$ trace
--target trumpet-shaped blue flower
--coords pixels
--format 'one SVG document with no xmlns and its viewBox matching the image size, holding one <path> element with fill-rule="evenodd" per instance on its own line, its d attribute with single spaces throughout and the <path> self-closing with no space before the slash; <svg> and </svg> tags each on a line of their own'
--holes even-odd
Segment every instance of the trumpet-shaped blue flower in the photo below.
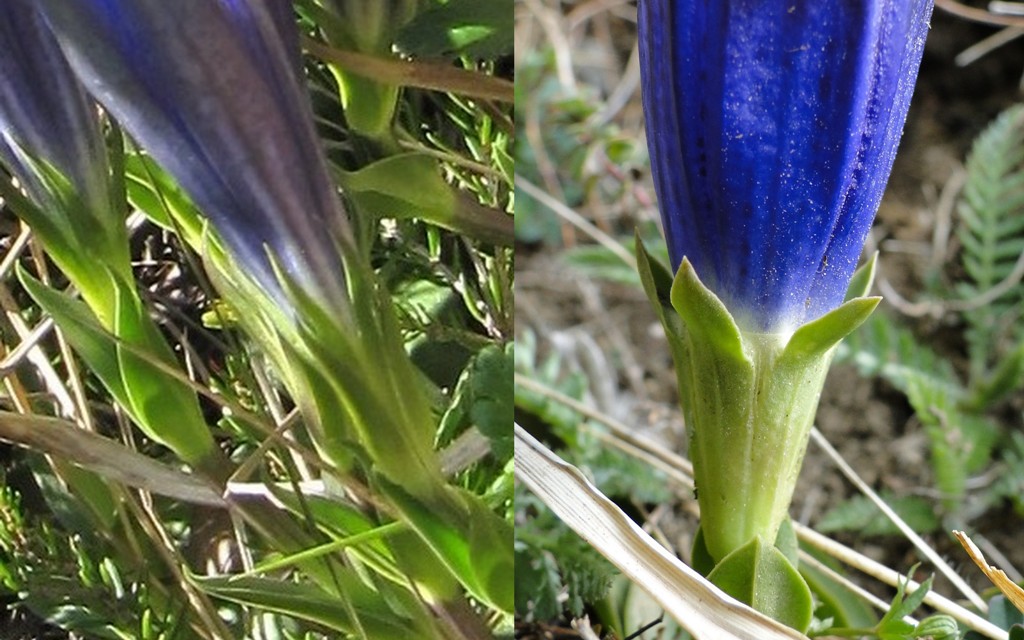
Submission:
<svg viewBox="0 0 1024 640">
<path fill-rule="evenodd" d="M 641 0 L 639 34 L 644 105 L 654 177 L 673 266 L 678 267 L 684 256 L 746 331 L 784 333 L 837 307 L 843 299 L 890 173 L 923 50 L 933 0 L 797 0 L 769 3 L 753 0 Z"/>
<path fill-rule="evenodd" d="M 46 163 L 66 179 L 96 214 L 96 208 L 109 210 L 107 157 L 96 107 L 76 78 L 33 0 L 7 0 L 0 16 L 0 158 L 26 188 L 39 205 L 47 207 L 52 195 L 33 163 Z"/>
<path fill-rule="evenodd" d="M 347 242 L 350 232 L 315 133 L 311 109 L 299 72 L 298 32 L 289 3 L 272 0 L 43 0 L 40 4 L 83 83 L 102 104 L 179 183 L 211 221 L 244 270 L 281 302 L 287 302 L 267 255 L 268 251 L 286 276 L 309 295 L 335 309 L 344 308 L 345 283 L 338 243 Z"/>
</svg>

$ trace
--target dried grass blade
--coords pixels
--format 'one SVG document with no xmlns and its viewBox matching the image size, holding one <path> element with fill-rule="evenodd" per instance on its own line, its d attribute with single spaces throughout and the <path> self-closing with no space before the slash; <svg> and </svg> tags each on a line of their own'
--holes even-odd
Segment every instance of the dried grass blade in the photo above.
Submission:
<svg viewBox="0 0 1024 640">
<path fill-rule="evenodd" d="M 151 492 L 187 502 L 224 508 L 227 504 L 218 492 L 201 479 L 149 458 L 114 441 L 78 428 L 72 423 L 55 418 L 22 415 L 8 412 L 0 412 L 0 440 L 59 457 L 96 473 L 108 479 Z"/>
<path fill-rule="evenodd" d="M 1024 613 L 1024 590 L 1010 579 L 1005 572 L 992 565 L 988 564 L 984 556 L 980 550 L 965 532 L 956 530 L 952 532 L 964 548 L 972 560 L 986 576 L 1006 597 L 1018 610 Z"/>
<path fill-rule="evenodd" d="M 678 623 L 699 640 L 778 640 L 804 637 L 731 598 L 672 555 L 642 530 L 585 478 L 579 470 L 563 461 L 516 424 L 515 431 L 515 475 L 564 522 L 623 572 L 631 580 L 651 595 Z"/>
</svg>

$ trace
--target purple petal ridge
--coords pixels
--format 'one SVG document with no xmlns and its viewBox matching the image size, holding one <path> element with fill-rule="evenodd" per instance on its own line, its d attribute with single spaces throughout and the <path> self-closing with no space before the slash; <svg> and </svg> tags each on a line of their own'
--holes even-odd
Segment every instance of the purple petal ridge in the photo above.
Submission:
<svg viewBox="0 0 1024 640">
<path fill-rule="evenodd" d="M 639 33 L 644 105 L 652 167 L 673 268 L 686 256 L 704 282 L 724 301 L 745 331 L 786 332 L 837 307 L 843 300 L 889 176 L 908 109 L 932 9 L 932 0 L 793 0 L 781 4 L 751 0 L 641 0 L 639 12 Z"/>
</svg>

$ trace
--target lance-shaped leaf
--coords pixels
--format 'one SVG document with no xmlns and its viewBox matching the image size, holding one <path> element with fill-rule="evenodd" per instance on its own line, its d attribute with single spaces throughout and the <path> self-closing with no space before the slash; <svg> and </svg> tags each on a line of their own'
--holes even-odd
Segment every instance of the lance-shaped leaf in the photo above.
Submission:
<svg viewBox="0 0 1024 640">
<path fill-rule="evenodd" d="M 289 303 L 267 255 L 268 250 L 282 272 L 314 299 L 344 314 L 345 284 L 338 243 L 349 243 L 349 230 L 337 194 L 331 184 L 313 124 L 311 108 L 298 75 L 298 33 L 287 3 L 262 0 L 85 0 L 78 2 L 45 0 L 40 3 L 83 83 L 134 138 L 177 180 L 210 220 L 244 270 L 284 306 Z"/>
<path fill-rule="evenodd" d="M 722 299 L 745 331 L 786 332 L 837 307 L 842 302 L 888 178 L 909 105 L 931 13 L 932 0 L 798 0 L 781 4 L 756 1 L 646 0 L 640 4 L 639 34 L 644 104 L 654 177 L 674 268 L 687 256 L 701 279 Z"/>
</svg>

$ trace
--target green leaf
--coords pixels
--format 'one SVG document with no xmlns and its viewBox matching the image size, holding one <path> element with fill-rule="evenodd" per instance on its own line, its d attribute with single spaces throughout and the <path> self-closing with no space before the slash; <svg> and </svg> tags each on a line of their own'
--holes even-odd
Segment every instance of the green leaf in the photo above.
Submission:
<svg viewBox="0 0 1024 640">
<path fill-rule="evenodd" d="M 54 320 L 61 328 L 68 340 L 93 372 L 100 378 L 104 385 L 119 404 L 127 408 L 131 406 L 124 386 L 116 353 L 116 342 L 110 334 L 104 331 L 87 306 L 83 303 L 46 286 L 32 276 L 19 265 L 17 269 L 19 280 L 32 297 Z"/>
<path fill-rule="evenodd" d="M 398 509 L 404 518 L 471 594 L 485 603 L 502 611 L 511 612 L 514 605 L 513 582 L 510 578 L 514 569 L 511 526 L 492 512 L 475 496 L 454 487 L 444 487 L 447 491 L 429 505 L 417 499 L 402 488 L 378 475 L 377 482 L 379 487 Z"/>
<path fill-rule="evenodd" d="M 391 156 L 375 162 L 355 171 L 336 171 L 347 195 L 363 210 L 379 217 L 402 218 L 420 218 L 445 226 L 450 222 L 455 204 L 455 194 L 442 177 L 437 160 L 423 153 L 410 152 Z"/>
<path fill-rule="evenodd" d="M 102 382 L 118 403 L 131 413 L 132 417 L 149 437 L 169 448 L 185 461 L 197 465 L 203 464 L 216 449 L 211 435 L 202 420 L 195 397 L 179 381 L 168 381 L 168 376 L 138 356 L 127 353 L 114 336 L 104 330 L 84 304 L 47 287 L 19 267 L 18 275 L 22 284 L 41 307 L 52 316 L 71 344 Z M 130 320 L 121 317 L 122 309 L 118 312 L 118 323 L 125 329 L 130 328 Z M 110 285 L 124 295 L 116 278 L 111 276 Z M 194 403 L 194 410 L 187 404 Z"/>
<path fill-rule="evenodd" d="M 1009 629 L 1015 626 L 1020 627 L 1024 624 L 1024 613 L 1019 610 L 1001 593 L 988 600 L 989 609 L 988 616 L 988 620 L 1002 629 Z"/>
<path fill-rule="evenodd" d="M 927 580 L 918 587 L 914 592 L 907 596 L 900 603 L 899 595 L 892 601 L 892 607 L 889 612 L 893 618 L 901 618 L 912 615 L 915 610 L 920 606 L 931 587 L 934 576 L 930 576 Z"/>
<path fill-rule="evenodd" d="M 969 396 L 963 404 L 965 409 L 976 411 L 983 411 L 997 404 L 1019 389 L 1024 382 L 1024 341 L 1022 341 L 1004 358 L 999 361 L 994 371 L 982 379 L 973 378 L 971 387 L 968 391 Z"/>
<path fill-rule="evenodd" d="M 563 585 L 554 554 L 539 552 L 534 548 L 518 544 L 515 554 L 515 604 L 517 612 L 525 612 L 528 620 L 540 621 L 554 619 L 561 613 L 559 598 Z"/>
<path fill-rule="evenodd" d="M 645 292 L 656 315 L 662 324 L 671 352 L 678 383 L 681 398 L 689 398 L 691 394 L 690 385 L 685 376 L 681 376 L 678 372 L 685 371 L 690 365 L 691 353 L 682 316 L 673 308 L 675 288 L 672 275 L 665 266 L 649 254 L 637 228 L 635 235 L 635 253 L 638 272 Z"/>
<path fill-rule="evenodd" d="M 56 254 L 55 259 L 59 261 L 64 254 L 73 254 L 76 248 L 73 238 L 64 225 L 64 220 L 34 203 L 27 197 L 9 180 L 3 177 L 0 181 L 0 195 L 4 200 L 7 206 L 13 211 L 33 229 L 34 234 L 40 238 L 46 247 Z"/>
<path fill-rule="evenodd" d="M 368 587 L 349 574 L 338 574 L 345 593 L 350 601 L 351 607 L 346 606 L 343 600 L 311 584 L 251 576 L 190 576 L 191 581 L 209 595 L 241 604 L 279 613 L 318 624 L 331 630 L 375 640 L 406 640 L 417 636 L 417 630 L 414 624 L 389 608 L 386 603 Z"/>
<path fill-rule="evenodd" d="M 615 567 L 562 521 L 540 500 L 521 484 L 516 484 L 515 505 L 525 517 L 515 527 L 515 563 L 515 592 L 517 613 L 527 612 L 528 619 L 540 621 L 554 619 L 564 612 L 574 615 L 583 615 L 573 611 L 580 602 L 600 604 L 608 594 L 613 579 L 618 573 Z"/>
<path fill-rule="evenodd" d="M 337 81 L 347 124 L 353 130 L 369 137 L 379 137 L 385 135 L 391 127 L 399 94 L 399 87 L 380 83 L 357 74 L 349 72 L 337 65 L 330 65 L 331 71 Z"/>
<path fill-rule="evenodd" d="M 679 330 L 670 331 L 672 325 L 666 325 L 667 317 L 676 317 L 677 314 L 669 312 L 672 310 L 671 293 L 673 282 L 672 276 L 664 266 L 650 255 L 646 248 L 638 230 L 635 233 L 635 253 L 637 260 L 638 273 L 645 292 L 660 320 L 670 334 L 679 335 Z"/>
<path fill-rule="evenodd" d="M 866 536 L 898 535 L 899 531 L 891 521 L 881 513 L 872 501 L 864 496 L 859 495 L 837 505 L 824 514 L 816 525 L 816 530 L 826 534 L 841 531 L 854 531 Z M 926 533 L 938 530 L 940 521 L 929 501 L 917 496 L 907 496 L 895 497 L 883 494 L 883 499 L 917 533 Z"/>
<path fill-rule="evenodd" d="M 876 250 L 871 256 L 867 262 L 855 271 L 848 287 L 845 302 L 856 298 L 867 297 L 874 282 L 877 267 L 878 253 Z"/>
<path fill-rule="evenodd" d="M 133 153 L 125 155 L 125 183 L 127 196 L 130 203 L 145 214 L 154 223 L 163 228 L 180 234 L 182 238 L 196 253 L 202 253 L 205 220 L 188 197 L 166 171 L 146 155 L 139 153 Z"/>
<path fill-rule="evenodd" d="M 897 592 L 892 601 L 889 609 L 875 628 L 877 635 L 884 640 L 901 640 L 914 631 L 914 626 L 902 619 L 911 615 L 920 605 L 930 589 L 934 576 L 931 576 L 910 595 L 906 595 L 907 581 L 900 581 L 897 586 Z M 913 574 L 917 567 L 916 564 L 908 573 Z"/>
<path fill-rule="evenodd" d="M 47 251 L 61 267 L 84 283 L 76 283 L 81 289 L 88 280 L 88 269 L 91 261 L 97 261 L 122 276 L 129 274 L 128 238 L 123 219 L 123 210 L 106 199 L 107 190 L 101 185 L 76 185 L 47 161 L 33 157 L 9 137 L 7 142 L 15 154 L 31 168 L 42 192 L 34 195 L 45 201 L 35 203 L 26 198 L 7 180 L 0 180 L 0 195 L 12 204 L 12 208 L 28 223 L 43 242 Z M 92 189 L 90 194 L 79 189 Z"/>
<path fill-rule="evenodd" d="M 60 527 L 68 531 L 80 531 L 90 539 L 112 532 L 110 527 L 105 528 L 91 512 L 91 505 L 86 504 L 74 494 L 69 492 L 62 476 L 57 475 L 51 465 L 41 456 L 32 455 L 27 458 L 32 472 L 34 483 L 48 510 L 52 513 Z M 10 428 L 12 421 L 3 420 L 3 439 L 9 442 L 16 441 L 23 446 L 27 446 L 41 453 L 49 453 L 45 448 L 32 446 L 36 443 L 15 440 Z M 76 428 L 69 425 L 61 425 L 68 429 Z M 64 436 L 64 428 L 58 434 Z M 69 467 L 73 466 L 65 463 Z"/>
<path fill-rule="evenodd" d="M 59 474 L 62 483 L 70 493 L 82 501 L 89 510 L 94 519 L 94 525 L 99 531 L 109 533 L 116 526 L 119 501 L 109 480 L 92 471 L 68 463 L 62 458 L 53 458 L 50 463 Z M 66 426 L 73 428 L 71 424 Z M 64 436 L 70 434 L 60 434 Z"/>
<path fill-rule="evenodd" d="M 470 417 L 480 430 L 491 442 L 493 454 L 500 460 L 505 460 L 512 456 L 513 439 L 510 426 L 513 422 L 513 403 L 514 347 L 510 342 L 504 349 L 497 346 L 489 346 L 478 353 L 472 365 L 469 377 L 472 401 L 470 411 Z"/>
<path fill-rule="evenodd" d="M 831 618 L 832 622 L 830 626 L 850 628 L 870 628 L 877 624 L 878 618 L 871 607 L 858 595 L 852 592 L 847 586 L 807 563 L 802 563 L 799 569 L 819 603 L 815 611 L 815 617 L 822 620 Z M 818 558 L 827 564 L 829 559 Z M 808 550 L 813 554 L 815 550 Z"/>
<path fill-rule="evenodd" d="M 110 623 L 101 612 L 95 612 L 86 607 L 68 603 L 62 606 L 55 607 L 47 618 L 49 623 L 62 628 L 75 630 L 88 634 L 92 637 L 113 640 L 130 640 L 132 636 L 119 629 L 115 625 Z"/>
<path fill-rule="evenodd" d="M 781 522 L 774 545 L 786 558 L 794 567 L 798 566 L 799 543 L 791 519 L 787 517 Z"/>
<path fill-rule="evenodd" d="M 694 569 L 702 575 L 706 577 L 715 569 L 715 561 L 708 549 L 702 527 L 698 527 L 691 552 L 691 563 Z"/>
<path fill-rule="evenodd" d="M 955 232 L 962 245 L 961 262 L 968 279 L 959 281 L 954 294 L 961 298 L 971 300 L 988 294 L 1011 274 L 1024 246 L 1024 218 L 1020 214 L 1024 201 L 1024 105 L 1015 105 L 1005 111 L 976 138 L 966 164 L 966 180 L 958 202 L 959 223 Z M 984 377 L 991 363 L 999 361 L 1006 350 L 1024 337 L 1019 323 L 1005 322 L 1005 318 L 1020 315 L 1024 301 L 1024 285 L 1019 280 L 996 298 L 965 312 L 968 327 L 966 332 L 972 381 Z"/>
<path fill-rule="evenodd" d="M 437 6 L 421 13 L 401 30 L 396 43 L 400 49 L 415 56 L 425 56 L 430 57 L 464 55 L 474 58 L 492 59 L 512 53 L 515 15 L 513 0 L 451 0 L 445 4 Z"/>
<path fill-rule="evenodd" d="M 115 333 L 121 342 L 115 346 L 123 388 L 127 396 L 132 415 L 142 427 L 160 441 L 165 442 L 184 460 L 192 464 L 204 464 L 217 449 L 203 417 L 194 391 L 158 368 L 153 361 L 157 361 L 172 367 L 178 367 L 169 348 L 157 330 L 134 290 L 131 286 L 112 276 L 111 281 L 116 291 L 116 306 Z M 130 347 L 143 350 L 148 357 L 143 357 Z"/>
<path fill-rule="evenodd" d="M 1000 429 L 998 423 L 987 417 L 963 413 L 947 406 L 948 399 L 937 400 L 933 393 L 926 397 L 937 401 L 929 405 L 918 404 L 924 400 L 916 393 L 911 402 L 925 427 L 931 446 L 931 462 L 936 475 L 936 482 L 943 495 L 943 504 L 946 509 L 954 512 L 962 508 L 962 503 L 968 477 L 982 468 L 990 461 L 991 453 L 999 437 Z"/>
<path fill-rule="evenodd" d="M 755 538 L 723 559 L 708 576 L 709 580 L 730 595 L 748 604 L 757 610 L 801 632 L 808 630 L 812 619 L 813 600 L 807 584 L 783 553 L 773 546 L 765 544 L 760 538 Z"/>
<path fill-rule="evenodd" d="M 266 483 L 273 496 L 298 518 L 309 518 L 320 530 L 324 531 L 336 541 L 356 535 L 367 534 L 377 529 L 378 525 L 373 522 L 356 507 L 345 502 L 313 495 L 300 496 L 290 489 L 283 488 L 273 483 Z M 398 582 L 402 580 L 400 572 L 396 569 L 394 559 L 387 545 L 378 537 L 369 537 L 351 550 L 377 573 Z"/>
</svg>

